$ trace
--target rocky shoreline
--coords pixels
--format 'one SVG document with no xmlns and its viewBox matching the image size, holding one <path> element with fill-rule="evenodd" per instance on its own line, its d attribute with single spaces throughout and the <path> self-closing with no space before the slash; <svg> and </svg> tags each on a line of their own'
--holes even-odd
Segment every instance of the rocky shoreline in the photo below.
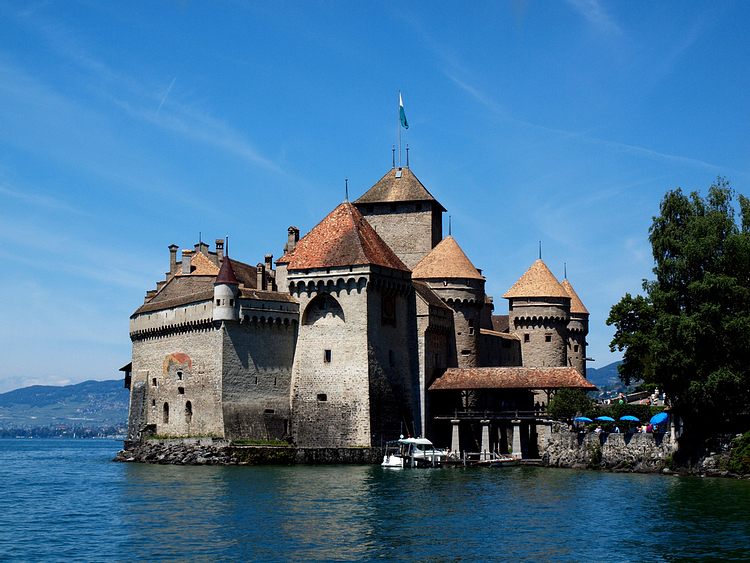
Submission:
<svg viewBox="0 0 750 563">
<path fill-rule="evenodd" d="M 380 463 L 382 459 L 382 451 L 378 448 L 298 448 L 290 446 L 242 445 L 234 444 L 228 440 L 209 438 L 185 438 L 181 439 L 147 440 L 141 442 L 126 442 L 123 450 L 119 451 L 113 461 L 173 465 L 271 465 L 370 464 Z"/>
<path fill-rule="evenodd" d="M 651 473 L 739 478 L 750 478 L 750 475 L 738 475 L 728 470 L 731 453 L 729 448 L 730 436 L 716 441 L 715 450 L 694 454 L 677 449 L 668 434 L 606 434 L 563 432 L 552 432 L 549 444 L 541 459 L 541 466 L 550 467 L 644 473 Z M 211 438 L 184 438 L 178 439 L 146 440 L 142 442 L 126 442 L 113 461 L 170 465 L 294 465 L 379 464 L 382 459 L 381 448 L 297 448 L 292 446 L 238 445 L 227 440 Z"/>
</svg>

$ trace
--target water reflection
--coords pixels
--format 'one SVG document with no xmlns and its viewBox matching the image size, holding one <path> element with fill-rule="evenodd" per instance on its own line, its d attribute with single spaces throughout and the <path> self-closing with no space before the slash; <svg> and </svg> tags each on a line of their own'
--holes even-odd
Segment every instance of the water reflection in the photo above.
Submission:
<svg viewBox="0 0 750 563">
<path fill-rule="evenodd" d="M 85 440 L 26 441 L 0 440 L 0 559 L 16 560 L 115 561 L 330 561 L 418 560 L 427 562 L 500 560 L 507 561 L 750 561 L 750 482 L 744 481 L 533 468 L 425 470 L 384 470 L 378 466 L 292 467 L 178 467 L 110 463 L 117 445 Z"/>
<path fill-rule="evenodd" d="M 750 536 L 748 486 L 746 482 L 531 468 L 391 471 L 372 466 L 199 468 L 127 465 L 121 494 L 126 526 L 134 540 L 136 560 L 366 561 L 380 559 L 434 561 L 504 560 L 521 561 L 672 561 L 747 558 Z"/>
</svg>

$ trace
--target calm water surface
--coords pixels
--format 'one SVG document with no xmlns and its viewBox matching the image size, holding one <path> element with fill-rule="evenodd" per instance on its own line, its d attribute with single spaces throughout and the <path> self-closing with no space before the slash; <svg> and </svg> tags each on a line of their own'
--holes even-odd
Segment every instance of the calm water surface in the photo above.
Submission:
<svg viewBox="0 0 750 563">
<path fill-rule="evenodd" d="M 386 470 L 376 466 L 290 467 L 181 467 L 110 463 L 122 443 L 105 440 L 58 440 L 0 439 L 0 561 L 376 561 L 381 560 L 435 562 L 462 561 L 610 561 L 750 561 L 750 481 L 620 474 L 538 468 Z"/>
</svg>

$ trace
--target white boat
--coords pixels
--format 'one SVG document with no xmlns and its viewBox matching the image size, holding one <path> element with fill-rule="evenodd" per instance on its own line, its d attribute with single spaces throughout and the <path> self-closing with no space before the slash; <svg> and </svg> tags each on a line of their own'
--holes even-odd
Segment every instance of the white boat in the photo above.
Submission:
<svg viewBox="0 0 750 563">
<path fill-rule="evenodd" d="M 431 441 L 425 438 L 402 438 L 398 440 L 386 443 L 386 451 L 381 466 L 386 467 L 398 468 L 407 467 L 421 467 L 440 466 L 440 463 L 448 459 L 449 454 L 447 450 L 436 448 Z"/>
</svg>

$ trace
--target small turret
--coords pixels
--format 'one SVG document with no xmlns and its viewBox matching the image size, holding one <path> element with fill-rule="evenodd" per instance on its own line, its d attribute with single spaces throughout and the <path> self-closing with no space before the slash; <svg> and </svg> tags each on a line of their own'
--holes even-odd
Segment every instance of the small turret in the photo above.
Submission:
<svg viewBox="0 0 750 563">
<path fill-rule="evenodd" d="M 236 277 L 231 261 L 227 255 L 223 261 L 214 285 L 214 298 L 213 321 L 239 321 L 239 306 L 238 302 L 239 288 L 239 283 Z"/>
</svg>

